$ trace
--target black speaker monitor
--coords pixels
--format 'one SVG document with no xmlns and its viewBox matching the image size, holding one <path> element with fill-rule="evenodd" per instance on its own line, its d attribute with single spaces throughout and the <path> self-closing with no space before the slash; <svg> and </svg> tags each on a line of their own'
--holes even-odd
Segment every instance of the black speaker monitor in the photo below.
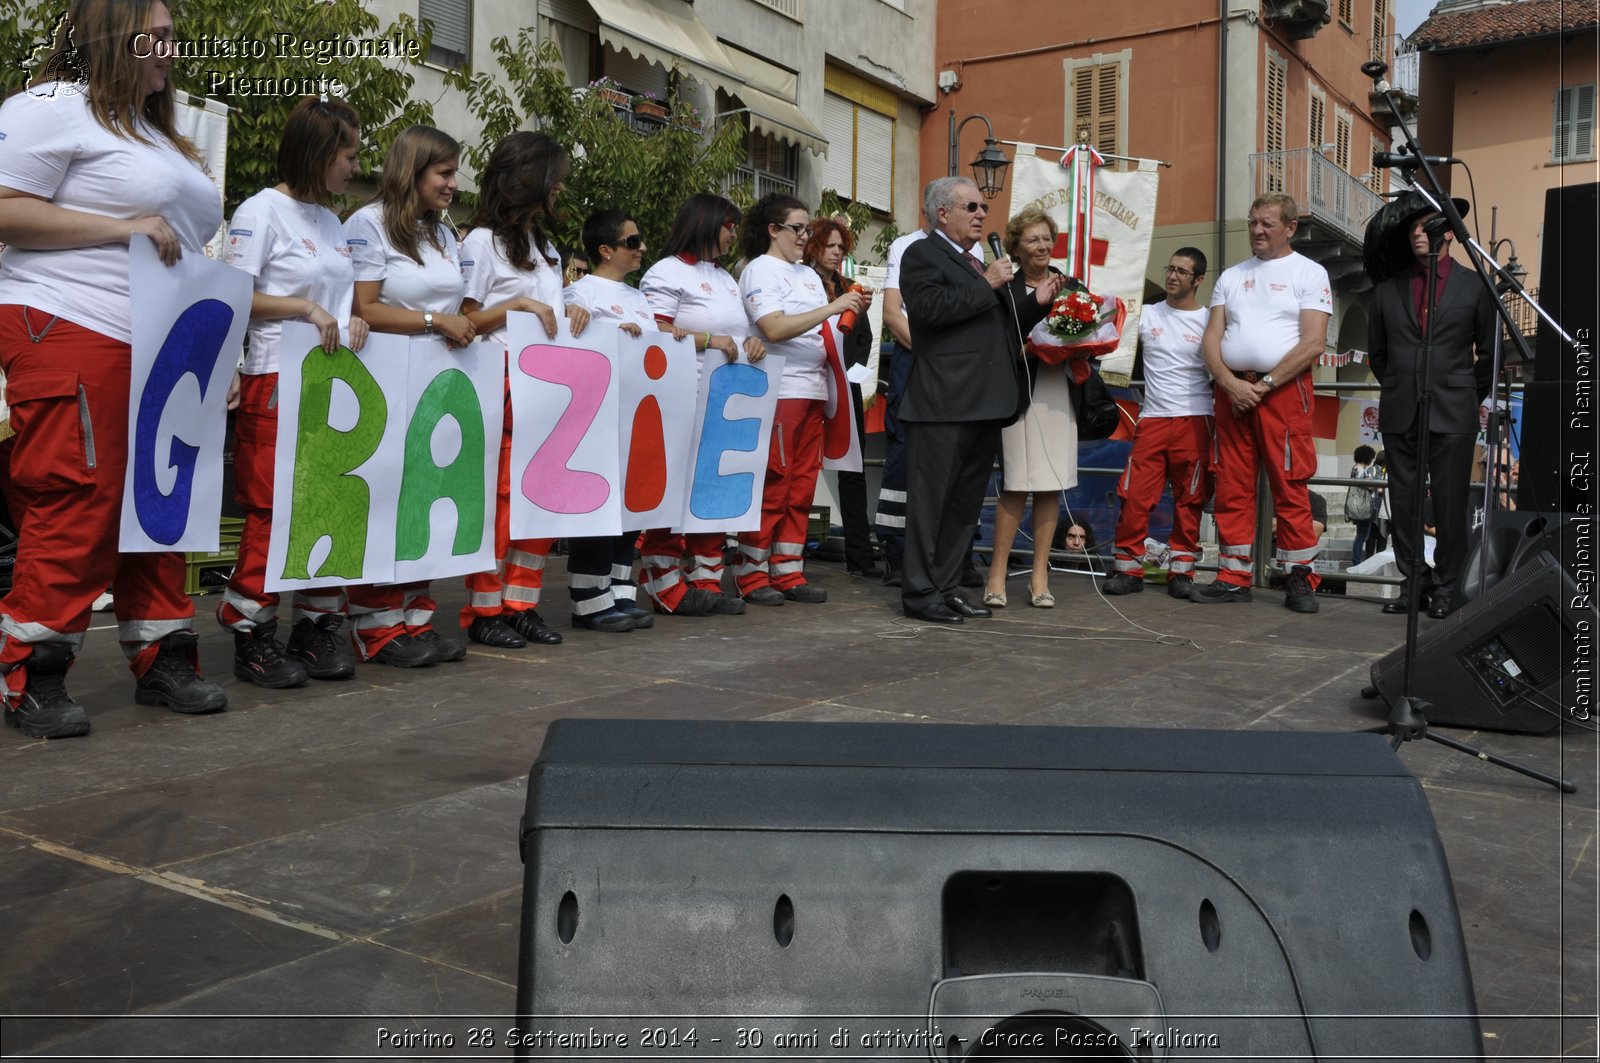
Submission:
<svg viewBox="0 0 1600 1063">
<path fill-rule="evenodd" d="M 1410 692 L 1404 690 L 1404 646 L 1371 665 L 1371 682 L 1391 705 L 1406 692 L 1431 704 L 1426 716 L 1430 724 L 1541 734 L 1558 728 L 1570 713 L 1579 712 L 1575 650 L 1579 622 L 1589 623 L 1594 610 L 1552 553 L 1543 549 L 1524 559 L 1513 560 L 1511 571 L 1487 591 L 1441 621 L 1429 623 L 1418 637 Z"/>
<path fill-rule="evenodd" d="M 1467 960 L 1446 864 L 1422 789 L 1378 735 L 979 726 L 564 720 L 552 725 L 529 780 L 518 1002 L 519 1027 L 584 1037 L 586 1061 L 641 1051 L 640 1037 L 702 1055 L 923 1058 L 933 1061 L 1031 1056 L 1163 1059 L 1480 1057 L 1481 1044 Z"/>
</svg>

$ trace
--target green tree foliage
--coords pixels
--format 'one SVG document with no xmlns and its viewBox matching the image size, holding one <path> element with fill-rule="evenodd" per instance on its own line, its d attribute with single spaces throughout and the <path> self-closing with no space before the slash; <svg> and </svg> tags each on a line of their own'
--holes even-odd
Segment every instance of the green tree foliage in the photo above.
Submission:
<svg viewBox="0 0 1600 1063">
<path fill-rule="evenodd" d="M 870 207 L 860 202 L 845 203 L 833 188 L 822 189 L 817 217 L 833 217 L 842 213 L 847 217 L 851 231 L 857 235 L 856 258 L 864 262 L 870 253 L 881 262 L 887 259 L 889 247 L 900 234 L 897 223 L 892 219 L 880 226 L 870 249 L 864 244 L 864 237 L 875 220 Z"/>
<path fill-rule="evenodd" d="M 174 21 L 179 38 L 191 46 L 216 41 L 259 43 L 265 57 L 180 58 L 172 66 L 175 86 L 199 98 L 209 94 L 230 107 L 225 212 L 230 216 L 238 204 L 262 188 L 277 183 L 276 163 L 279 141 L 287 116 L 302 95 L 241 90 L 264 78 L 337 80 L 348 89 L 345 97 L 363 118 L 363 171 L 377 169 L 395 134 L 412 124 L 432 122 L 432 102 L 412 99 L 413 69 L 428 52 L 428 30 L 406 14 L 385 28 L 360 0 L 185 0 L 176 6 Z M 21 88 L 30 70 L 49 56 L 47 37 L 66 4 L 39 5 L 36 0 L 0 0 L 0 89 L 7 93 Z M 336 45 L 366 39 L 395 41 L 401 53 L 418 55 L 415 61 L 368 57 L 317 57 L 318 44 Z M 236 79 L 231 84 L 214 82 L 213 72 Z M 279 35 L 287 35 L 292 44 L 282 48 Z"/>
<path fill-rule="evenodd" d="M 623 209 L 634 216 L 649 248 L 644 265 L 653 262 L 680 206 L 690 195 L 703 191 L 719 192 L 740 203 L 749 202 L 748 185 L 728 183 L 745 159 L 745 132 L 741 121 L 727 120 L 715 126 L 708 138 L 702 136 L 700 113 L 674 93 L 667 101 L 669 118 L 652 132 L 642 132 L 598 92 L 605 84 L 575 89 L 569 85 L 559 50 L 551 40 L 538 41 L 530 29 L 521 30 L 514 41 L 499 37 L 490 44 L 501 74 L 461 72 L 451 82 L 466 92 L 469 109 L 483 124 L 482 142 L 465 148 L 464 168 L 479 175 L 491 151 L 506 135 L 526 127 L 542 130 L 564 146 L 571 157 L 571 169 L 558 207 L 563 215 L 553 236 L 559 246 L 579 248 L 583 218 L 597 209 Z"/>
</svg>

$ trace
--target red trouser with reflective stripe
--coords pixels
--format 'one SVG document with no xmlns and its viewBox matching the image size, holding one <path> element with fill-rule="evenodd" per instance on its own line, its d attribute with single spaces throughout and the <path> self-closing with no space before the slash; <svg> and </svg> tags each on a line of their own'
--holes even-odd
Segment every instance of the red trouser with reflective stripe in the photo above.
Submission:
<svg viewBox="0 0 1600 1063">
<path fill-rule="evenodd" d="M 509 531 L 512 419 L 509 388 L 507 384 L 504 414 L 504 425 L 499 456 L 495 518 L 495 555 L 499 563 L 498 570 L 468 575 L 464 580 L 470 599 L 460 612 L 460 624 L 465 629 L 478 617 L 497 617 L 508 611 L 519 611 L 537 608 L 540 602 L 545 561 L 555 540 L 548 538 L 511 540 Z"/>
<path fill-rule="evenodd" d="M 722 593 L 723 557 L 726 535 L 722 532 L 680 534 L 664 529 L 646 530 L 640 537 L 641 584 L 648 595 L 669 610 L 675 609 L 689 586 L 705 589 L 718 594 Z M 681 567 L 686 553 L 692 557 L 687 575 Z"/>
<path fill-rule="evenodd" d="M 1319 546 L 1312 525 L 1308 483 L 1317 468 L 1312 428 L 1313 391 L 1309 371 L 1273 390 L 1252 410 L 1236 415 L 1223 389 L 1216 392 L 1216 495 L 1215 512 L 1220 552 L 1218 582 L 1243 586 L 1251 584 L 1251 549 L 1256 535 L 1257 465 L 1265 471 L 1277 516 L 1277 560 L 1286 571 L 1294 565 L 1312 566 Z M 1314 570 L 1309 577 L 1313 589 L 1320 581 Z"/>
<path fill-rule="evenodd" d="M 1143 576 L 1142 560 L 1150 510 L 1159 501 L 1164 485 L 1171 484 L 1175 506 L 1170 544 L 1169 574 L 1192 575 L 1199 546 L 1200 514 L 1211 493 L 1210 459 L 1214 426 L 1209 415 L 1177 417 L 1141 417 L 1130 456 L 1118 486 L 1121 506 L 1115 532 L 1115 570 L 1137 579 Z"/>
<path fill-rule="evenodd" d="M 768 585 L 784 590 L 804 583 L 803 558 L 811 506 L 815 497 L 817 478 L 821 468 L 825 404 L 823 400 L 791 399 L 777 401 L 762 503 L 761 530 L 739 534 L 739 560 L 734 572 L 739 592 L 744 595 Z"/>
<path fill-rule="evenodd" d="M 148 670 L 160 639 L 171 632 L 192 630 L 193 603 L 184 591 L 185 559 L 182 553 L 120 553 L 118 547 L 127 455 L 131 351 L 129 345 L 35 310 L 0 305 L 0 368 L 5 374 L 11 424 L 17 434 L 10 461 L 12 515 L 20 535 L 11 591 L 0 602 L 0 671 L 6 672 L 7 697 L 14 697 L 25 687 L 25 663 L 34 643 L 53 641 L 79 646 L 90 622 L 92 601 L 113 584 L 120 639 L 136 675 Z"/>
<path fill-rule="evenodd" d="M 216 611 L 219 624 L 244 633 L 276 619 L 280 595 L 264 589 L 271 531 L 277 431 L 277 373 L 240 375 L 240 402 L 236 412 L 234 459 L 235 496 L 245 513 L 234 570 Z M 344 588 L 330 587 L 295 593 L 293 619 L 330 613 L 344 614 Z"/>
</svg>

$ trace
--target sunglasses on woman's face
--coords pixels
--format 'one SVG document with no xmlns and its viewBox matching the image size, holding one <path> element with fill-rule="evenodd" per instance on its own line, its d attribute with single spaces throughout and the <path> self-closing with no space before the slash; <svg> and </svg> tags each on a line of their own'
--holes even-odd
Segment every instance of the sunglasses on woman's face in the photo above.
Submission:
<svg viewBox="0 0 1600 1063">
<path fill-rule="evenodd" d="M 640 250 L 643 246 L 643 239 L 642 234 L 636 233 L 619 240 L 612 246 L 620 247 L 635 251 Z"/>
</svg>

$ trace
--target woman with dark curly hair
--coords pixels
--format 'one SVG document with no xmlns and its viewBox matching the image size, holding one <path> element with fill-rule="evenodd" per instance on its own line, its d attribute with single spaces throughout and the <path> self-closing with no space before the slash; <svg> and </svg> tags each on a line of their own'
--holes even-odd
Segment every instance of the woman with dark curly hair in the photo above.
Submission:
<svg viewBox="0 0 1600 1063">
<path fill-rule="evenodd" d="M 804 247 L 812 232 L 807 208 L 791 195 L 771 194 L 758 201 L 745 216 L 740 241 L 747 261 L 739 282 L 749 319 L 766 341 L 768 351 L 785 356 L 769 452 L 760 530 L 740 534 L 736 581 L 744 600 L 755 604 L 779 606 L 788 601 L 819 603 L 826 601 L 826 591 L 805 581 L 803 559 L 809 515 L 822 458 L 823 413 L 826 397 L 824 329 L 836 334 L 829 320 L 848 309 L 862 315 L 870 304 L 870 294 L 851 290 L 829 301 L 816 271 L 804 264 Z"/>
<path fill-rule="evenodd" d="M 846 567 L 848 572 L 871 579 L 881 579 L 884 573 L 873 564 L 870 534 L 867 516 L 865 473 L 840 470 L 837 474 L 841 520 L 844 530 Z M 826 297 L 831 300 L 838 298 L 850 288 L 850 282 L 839 272 L 844 259 L 853 252 L 856 240 L 850 229 L 835 218 L 823 218 L 813 221 L 811 238 L 805 244 L 804 258 L 822 280 Z M 869 321 L 863 317 L 848 332 L 836 338 L 841 345 L 840 356 L 846 368 L 867 364 L 876 337 Z M 852 383 L 848 389 L 859 440 L 866 437 L 860 386 Z"/>
<path fill-rule="evenodd" d="M 479 205 L 463 247 L 463 271 L 466 278 L 463 310 L 489 342 L 507 349 L 506 313 L 516 311 L 538 315 L 549 338 L 557 335 L 557 313 L 565 313 L 574 336 L 582 331 L 590 315 L 580 306 L 563 307 L 561 261 L 549 234 L 570 163 L 564 149 L 547 134 L 523 131 L 509 135 L 496 146 L 480 179 Z M 498 648 L 520 648 L 530 641 L 557 645 L 563 638 L 539 615 L 545 561 L 553 540 L 545 538 L 511 540 L 509 532 L 512 415 L 508 387 L 500 455 L 495 526 L 495 551 L 499 569 L 467 577 L 470 598 L 460 617 L 472 641 Z M 612 615 L 595 624 L 602 630 L 630 630 L 634 624 L 626 616 Z"/>
</svg>

